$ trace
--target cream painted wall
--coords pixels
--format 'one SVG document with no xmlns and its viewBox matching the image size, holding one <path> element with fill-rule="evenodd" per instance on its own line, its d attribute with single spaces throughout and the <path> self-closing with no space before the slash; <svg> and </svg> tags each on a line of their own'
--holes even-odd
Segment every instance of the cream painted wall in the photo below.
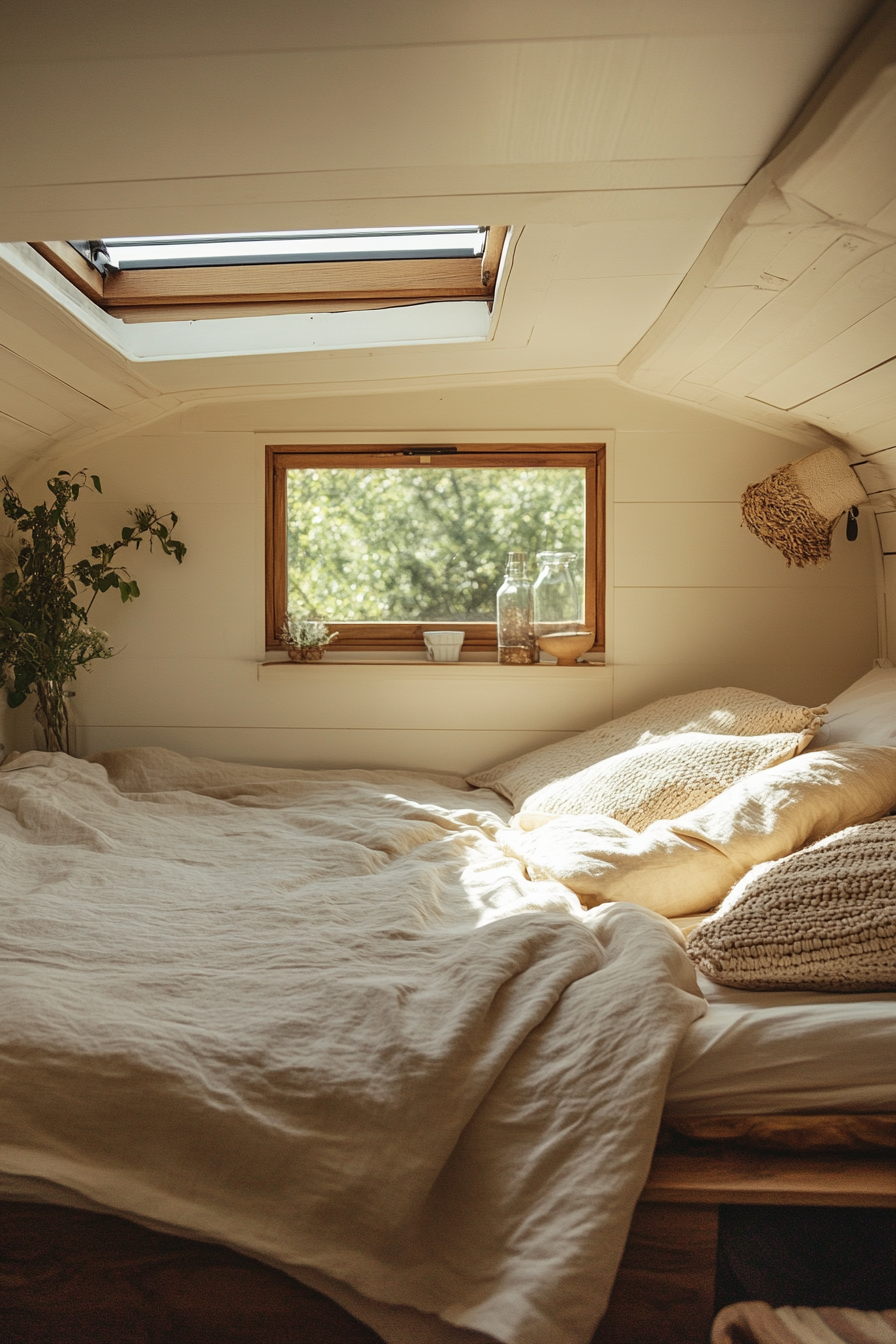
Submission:
<svg viewBox="0 0 896 1344">
<path fill-rule="evenodd" d="M 876 515 L 882 554 L 884 599 L 883 603 L 886 628 L 886 650 L 891 660 L 896 661 L 896 512 L 890 511 Z"/>
<path fill-rule="evenodd" d="M 180 531 L 190 550 L 184 566 L 141 550 L 131 567 L 144 592 L 138 602 L 122 608 L 114 595 L 99 599 L 94 614 L 122 652 L 79 680 L 75 702 L 79 752 L 148 743 L 225 758 L 311 766 L 386 765 L 468 771 L 597 723 L 658 696 L 718 684 L 740 684 L 813 704 L 832 696 L 869 667 L 877 652 L 874 558 L 869 527 L 854 546 L 839 538 L 831 566 L 809 572 L 792 570 L 740 526 L 738 499 L 744 487 L 804 450 L 783 438 L 599 378 L 306 399 L 219 402 L 192 408 L 148 429 L 58 459 L 17 482 L 26 496 L 36 495 L 51 466 L 91 469 L 103 478 L 104 497 L 85 501 L 80 510 L 84 542 L 117 531 L 125 508 L 148 500 L 181 515 Z M 263 651 L 263 453 L 265 442 L 382 440 L 392 436 L 418 440 L 607 441 L 609 445 L 608 667 L 589 669 L 289 667 L 257 675 Z M 13 713 L 13 745 L 31 745 L 28 707 Z"/>
</svg>

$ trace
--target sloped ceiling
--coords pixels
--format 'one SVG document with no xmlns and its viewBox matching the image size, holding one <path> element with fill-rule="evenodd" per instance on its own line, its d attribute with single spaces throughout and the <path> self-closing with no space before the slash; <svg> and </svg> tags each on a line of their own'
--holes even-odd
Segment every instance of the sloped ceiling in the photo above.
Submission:
<svg viewBox="0 0 896 1344">
<path fill-rule="evenodd" d="M 635 385 L 772 425 L 808 424 L 846 442 L 869 462 L 860 472 L 868 490 L 883 497 L 896 485 L 896 204 L 896 4 L 882 6 L 830 74 L 789 135 L 732 204 L 664 312 L 621 363 L 619 374 Z"/>
<path fill-rule="evenodd" d="M 481 344 L 132 363 L 78 317 L 79 295 L 60 306 L 27 249 L 5 249 L 0 265 L 0 467 L 161 417 L 187 402 L 349 394 L 374 388 L 618 374 L 638 386 L 791 432 L 811 444 L 833 431 L 864 452 L 880 451 L 896 391 L 885 370 L 892 357 L 893 199 L 891 2 L 849 47 L 872 7 L 862 0 L 502 0 L 491 3 L 296 3 L 159 0 L 120 8 L 105 36 L 71 5 L 8 6 L 4 13 L 0 237 L 10 239 L 423 223 L 488 222 L 512 224 L 513 240 L 490 340 Z M 774 149 L 838 56 L 846 52 L 786 141 Z"/>
</svg>

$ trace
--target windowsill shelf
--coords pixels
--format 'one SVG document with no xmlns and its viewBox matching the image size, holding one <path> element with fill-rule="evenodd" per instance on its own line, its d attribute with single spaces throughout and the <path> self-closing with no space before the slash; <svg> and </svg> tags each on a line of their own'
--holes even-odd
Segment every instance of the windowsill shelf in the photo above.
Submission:
<svg viewBox="0 0 896 1344">
<path fill-rule="evenodd" d="M 589 669 L 605 669 L 605 662 L 594 659 L 582 661 L 573 667 L 559 667 L 553 662 L 524 665 L 499 664 L 494 654 L 468 654 L 456 662 L 428 662 L 423 654 L 416 656 L 404 651 L 394 651 L 347 652 L 326 654 L 322 660 L 314 662 L 294 662 L 286 658 L 274 658 L 257 664 L 258 680 L 282 676 L 284 669 L 297 669 L 314 673 L 327 672 L 335 668 L 353 668 L 400 669 L 405 675 L 409 670 L 422 671 L 426 677 L 446 673 L 452 676 L 477 674 L 491 678 L 527 676 L 577 677 Z"/>
</svg>

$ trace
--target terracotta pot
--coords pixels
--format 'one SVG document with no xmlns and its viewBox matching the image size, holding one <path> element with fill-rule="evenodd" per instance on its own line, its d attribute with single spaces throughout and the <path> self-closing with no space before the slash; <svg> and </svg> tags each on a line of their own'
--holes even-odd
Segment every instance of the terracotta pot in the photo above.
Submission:
<svg viewBox="0 0 896 1344">
<path fill-rule="evenodd" d="M 313 646 L 301 647 L 293 645 L 286 646 L 290 660 L 297 662 L 301 662 L 322 661 L 325 646 Z"/>
</svg>

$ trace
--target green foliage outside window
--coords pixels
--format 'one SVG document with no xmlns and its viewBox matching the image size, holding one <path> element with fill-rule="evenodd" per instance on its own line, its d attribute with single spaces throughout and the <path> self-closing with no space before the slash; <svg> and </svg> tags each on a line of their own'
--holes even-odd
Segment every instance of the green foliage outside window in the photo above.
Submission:
<svg viewBox="0 0 896 1344">
<path fill-rule="evenodd" d="M 507 550 L 525 550 L 529 555 L 530 578 L 536 577 L 535 553 L 542 550 L 573 550 L 583 560 L 585 541 L 585 470 L 578 468 L 302 468 L 287 472 L 288 604 L 292 611 L 316 611 L 330 621 L 494 621 L 496 592 L 502 581 Z"/>
</svg>

